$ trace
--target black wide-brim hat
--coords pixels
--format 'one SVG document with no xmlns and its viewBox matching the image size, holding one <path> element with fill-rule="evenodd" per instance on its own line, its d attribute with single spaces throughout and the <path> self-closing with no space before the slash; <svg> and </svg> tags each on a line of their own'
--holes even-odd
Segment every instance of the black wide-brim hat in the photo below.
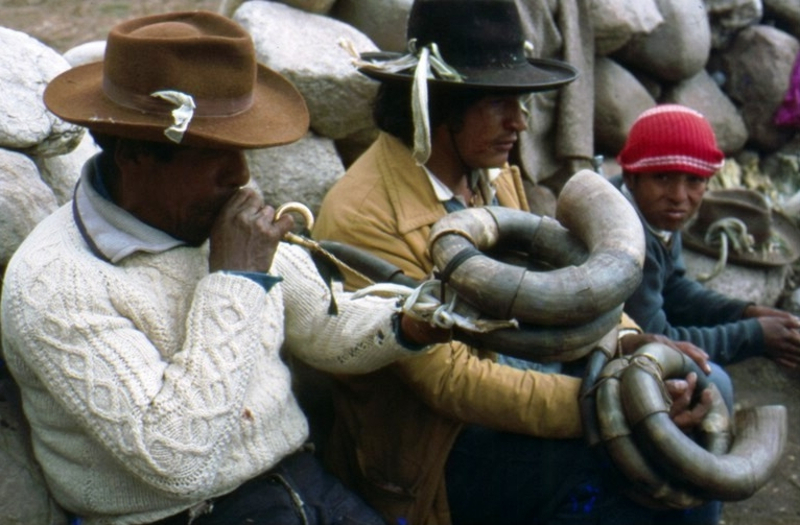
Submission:
<svg viewBox="0 0 800 525">
<path fill-rule="evenodd" d="M 710 228 L 718 221 L 731 218 L 741 220 L 747 228 L 747 233 L 752 236 L 755 245 L 752 251 L 736 251 L 729 248 L 727 262 L 746 266 L 761 267 L 780 266 L 793 263 L 800 257 L 800 230 L 791 218 L 771 208 L 765 197 L 756 191 L 743 188 L 732 188 L 710 191 L 704 196 L 696 216 L 684 229 L 682 233 L 683 246 L 689 249 L 714 258 L 720 257 L 720 248 L 718 244 L 705 241 Z"/>
<path fill-rule="evenodd" d="M 408 19 L 407 36 L 410 46 L 418 50 L 434 44 L 443 60 L 461 76 L 460 80 L 444 77 L 428 78 L 428 85 L 455 88 L 484 89 L 488 91 L 523 93 L 556 89 L 575 80 L 579 73 L 576 68 L 560 60 L 531 58 L 526 54 L 526 44 L 518 11 L 514 0 L 415 0 Z M 360 72 L 382 82 L 407 82 L 413 79 L 414 67 L 398 71 L 380 68 L 385 63 L 403 56 L 399 53 L 362 53 Z"/>
</svg>

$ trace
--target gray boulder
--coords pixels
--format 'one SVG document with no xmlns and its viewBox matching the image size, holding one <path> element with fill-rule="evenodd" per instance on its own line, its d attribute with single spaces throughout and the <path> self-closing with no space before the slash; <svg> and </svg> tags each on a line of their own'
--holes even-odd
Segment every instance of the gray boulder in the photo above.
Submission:
<svg viewBox="0 0 800 525">
<path fill-rule="evenodd" d="M 106 44 L 104 40 L 102 41 L 93 41 L 84 43 L 69 49 L 62 55 L 72 67 L 103 60 Z"/>
<path fill-rule="evenodd" d="M 80 176 L 83 165 L 90 157 L 99 152 L 99 148 L 95 144 L 91 136 L 87 133 L 76 149 L 67 154 L 50 157 L 32 157 L 39 171 L 41 177 L 53 192 L 59 205 L 72 199 L 75 185 Z"/>
<path fill-rule="evenodd" d="M 776 110 L 780 105 L 788 88 L 791 71 L 800 47 L 800 41 L 791 35 L 773 27 L 762 25 L 755 25 L 747 28 L 738 33 L 732 44 L 720 57 L 720 66 L 727 79 L 723 89 L 734 102 L 738 104 L 748 129 L 749 139 L 758 147 L 767 151 L 774 151 L 786 143 L 792 136 L 792 132 L 778 128 L 773 121 Z"/>
<path fill-rule="evenodd" d="M 294 83 L 306 100 L 311 118 L 311 128 L 316 134 L 333 139 L 339 139 L 373 126 L 370 103 L 377 89 L 377 84 L 360 74 L 352 65 L 352 58 L 339 43 L 344 40 L 351 42 L 358 52 L 378 50 L 375 44 L 353 27 L 332 18 L 308 13 L 274 2 L 250 1 L 245 3 L 235 12 L 234 19 L 252 35 L 259 61 L 281 73 Z"/>
<path fill-rule="evenodd" d="M 784 26 L 785 26 L 790 33 L 797 38 L 800 38 L 800 3 L 795 0 L 763 0 L 765 12 L 769 17 L 773 17 Z"/>
<path fill-rule="evenodd" d="M 329 187 L 344 173 L 344 168 L 338 155 L 332 140 L 309 134 L 298 142 L 288 145 L 271 148 L 252 150 L 246 152 L 252 179 L 261 191 L 266 203 L 276 207 L 290 201 L 295 201 L 307 205 L 315 215 Z"/>
<path fill-rule="evenodd" d="M 705 0 L 706 7 L 711 25 L 712 43 L 712 49 L 724 49 L 737 32 L 746 27 L 759 23 L 763 15 L 763 4 L 761 0 Z"/>
<path fill-rule="evenodd" d="M 631 126 L 640 113 L 656 105 L 656 101 L 645 88 L 629 71 L 610 58 L 598 58 L 595 63 L 594 77 L 595 81 L 595 107 L 594 130 L 596 150 L 607 155 L 614 156 L 622 149 Z"/>
<path fill-rule="evenodd" d="M 0 267 L 5 267 L 13 253 L 36 224 L 51 213 L 57 208 L 57 201 L 51 189 L 43 182 L 33 161 L 21 153 L 0 149 Z"/>
<path fill-rule="evenodd" d="M 338 0 L 331 13 L 332 16 L 358 29 L 366 35 L 383 51 L 407 52 L 406 30 L 407 20 L 413 0 L 371 0 L 367 2 L 360 0 Z"/>
<path fill-rule="evenodd" d="M 720 149 L 728 155 L 734 154 L 743 148 L 748 138 L 747 128 L 737 108 L 719 87 L 704 69 L 698 74 L 671 87 L 665 91 L 662 102 L 670 102 L 684 105 L 692 108 L 704 114 L 714 129 Z"/>
<path fill-rule="evenodd" d="M 42 98 L 45 87 L 50 80 L 71 66 L 60 54 L 24 33 L 0 27 L 0 107 L 0 148 L 23 151 L 44 156 L 65 153 L 73 149 L 84 135 L 82 128 L 68 124 L 46 110 Z"/>
<path fill-rule="evenodd" d="M 711 46 L 711 31 L 708 17 L 702 3 L 695 0 L 658 0 L 657 4 L 665 22 L 646 35 L 634 37 L 614 56 L 623 65 L 642 70 L 664 81 L 676 82 L 693 76 L 703 69 L 709 57 Z"/>
<path fill-rule="evenodd" d="M 595 50 L 598 56 L 606 56 L 622 48 L 634 37 L 649 34 L 665 21 L 659 10 L 655 0 L 595 0 L 590 3 L 591 23 L 595 36 Z"/>
</svg>

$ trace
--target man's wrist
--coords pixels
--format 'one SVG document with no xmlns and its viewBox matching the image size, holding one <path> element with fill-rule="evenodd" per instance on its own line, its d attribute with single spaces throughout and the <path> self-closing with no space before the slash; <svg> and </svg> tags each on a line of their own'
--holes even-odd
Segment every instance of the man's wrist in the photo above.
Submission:
<svg viewBox="0 0 800 525">
<path fill-rule="evenodd" d="M 244 271 L 226 270 L 222 270 L 221 273 L 229 275 L 234 275 L 246 278 L 258 284 L 267 292 L 269 292 L 273 286 L 284 280 L 281 276 L 275 276 L 262 272 Z"/>
</svg>

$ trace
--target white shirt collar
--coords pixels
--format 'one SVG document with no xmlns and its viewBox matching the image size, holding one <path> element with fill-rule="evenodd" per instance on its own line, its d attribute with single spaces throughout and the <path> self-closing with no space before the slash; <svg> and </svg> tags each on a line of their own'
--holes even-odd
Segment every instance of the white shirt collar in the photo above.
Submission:
<svg viewBox="0 0 800 525">
<path fill-rule="evenodd" d="M 500 175 L 503 169 L 497 168 L 473 170 L 470 176 L 470 188 L 476 188 L 483 193 L 484 202 L 490 203 L 493 202 L 496 192 L 494 182 Z M 437 199 L 441 202 L 447 202 L 454 198 L 462 200 L 461 196 L 457 196 L 429 170 L 426 166 L 422 166 L 427 175 Z M 462 201 L 462 204 L 468 205 Z"/>
<path fill-rule="evenodd" d="M 82 234 L 93 249 L 99 252 L 100 256 L 115 264 L 135 252 L 159 253 L 186 243 L 144 223 L 103 196 L 95 185 L 102 185 L 97 168 L 97 156 L 85 164 L 74 195 L 74 215 Z"/>
</svg>

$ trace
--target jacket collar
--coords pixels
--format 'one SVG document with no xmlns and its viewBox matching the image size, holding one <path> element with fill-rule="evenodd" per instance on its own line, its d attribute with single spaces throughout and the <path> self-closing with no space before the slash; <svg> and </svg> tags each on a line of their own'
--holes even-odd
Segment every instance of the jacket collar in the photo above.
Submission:
<svg viewBox="0 0 800 525">
<path fill-rule="evenodd" d="M 375 145 L 377 152 L 377 161 L 381 171 L 384 175 L 389 201 L 396 213 L 399 233 L 406 234 L 421 227 L 430 225 L 447 214 L 446 210 L 430 179 L 429 172 L 423 167 L 416 164 L 408 147 L 398 139 L 381 131 Z M 481 175 L 478 188 L 486 202 L 492 202 L 496 193 L 495 182 L 503 171 L 499 170 L 487 170 Z M 417 197 L 409 200 L 408 195 L 415 195 Z"/>
</svg>

